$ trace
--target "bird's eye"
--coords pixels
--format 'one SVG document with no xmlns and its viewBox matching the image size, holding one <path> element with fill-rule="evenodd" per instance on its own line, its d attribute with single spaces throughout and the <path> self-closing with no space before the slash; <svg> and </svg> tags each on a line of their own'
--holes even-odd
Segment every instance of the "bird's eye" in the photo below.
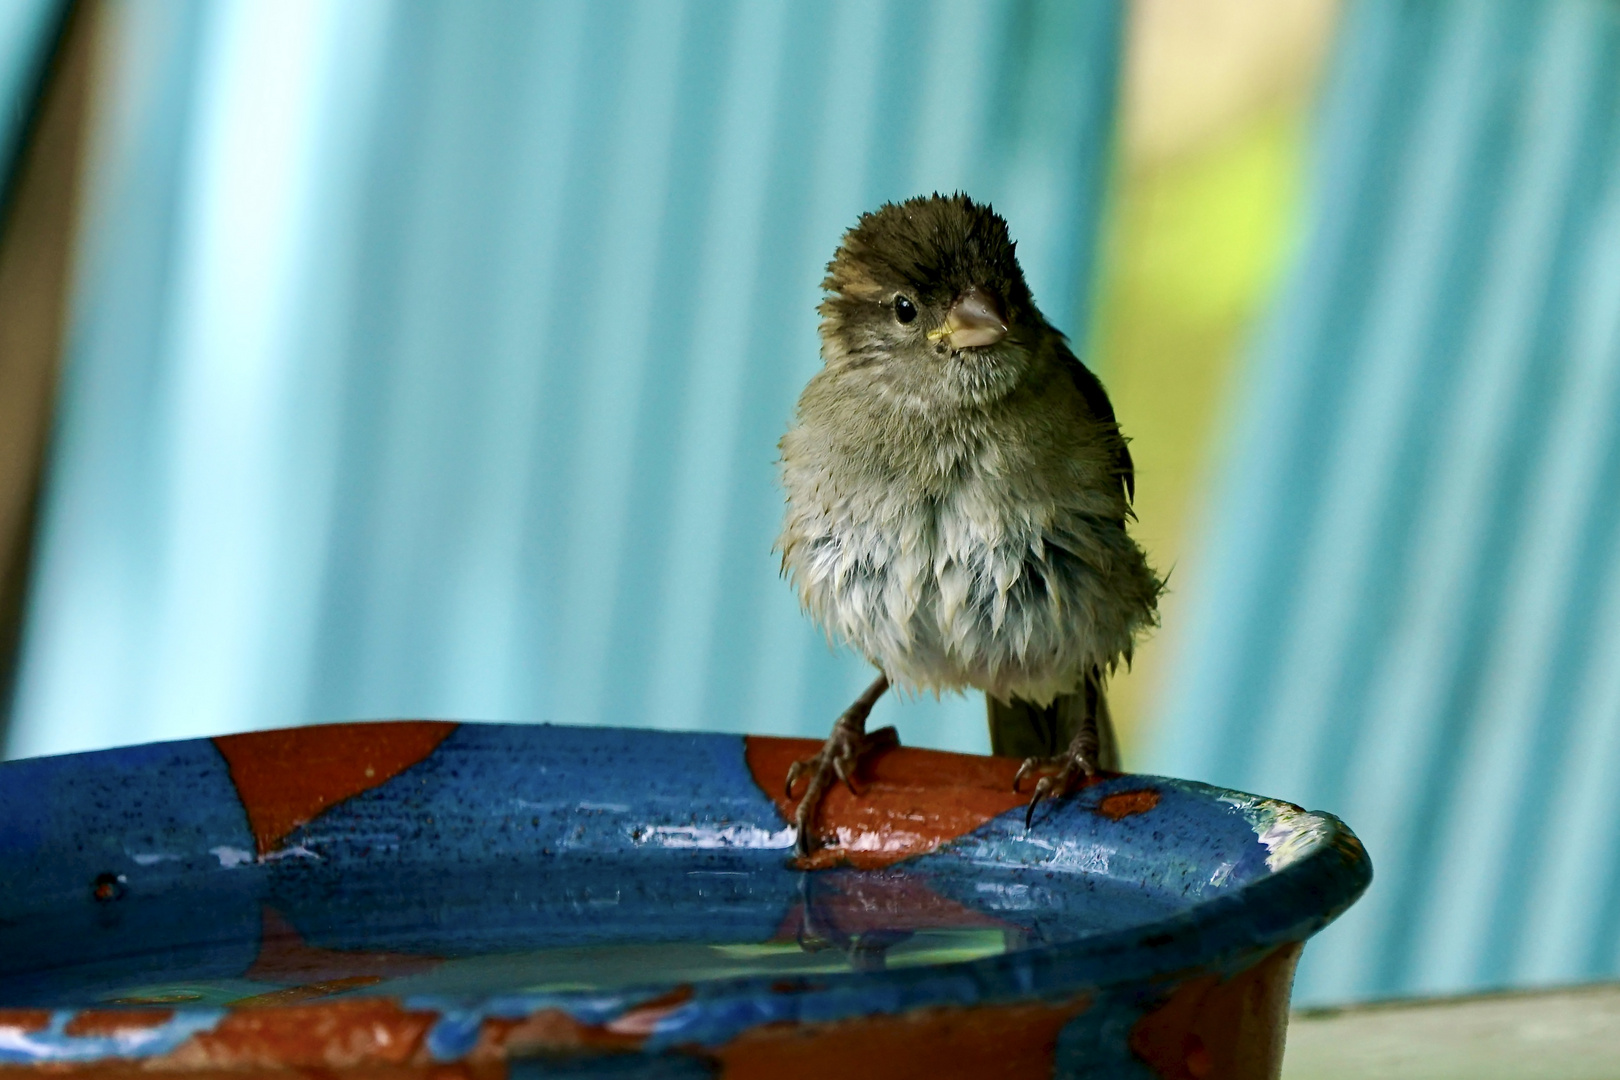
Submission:
<svg viewBox="0 0 1620 1080">
<path fill-rule="evenodd" d="M 918 312 L 914 303 L 908 298 L 902 295 L 895 298 L 894 303 L 894 311 L 896 319 L 904 324 L 913 322 L 917 317 Z"/>
</svg>

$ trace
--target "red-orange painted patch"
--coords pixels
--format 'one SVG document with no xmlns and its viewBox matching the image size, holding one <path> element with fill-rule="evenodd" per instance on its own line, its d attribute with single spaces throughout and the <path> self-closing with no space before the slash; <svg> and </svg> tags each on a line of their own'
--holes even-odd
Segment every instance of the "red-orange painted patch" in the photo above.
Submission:
<svg viewBox="0 0 1620 1080">
<path fill-rule="evenodd" d="M 934 849 L 1027 802 L 1029 792 L 1015 793 L 1011 785 L 1020 763 L 1013 759 L 964 755 L 931 750 L 898 748 L 876 751 L 862 761 L 857 781 L 863 792 L 858 798 L 841 785 L 829 787 L 816 820 L 820 836 L 836 835 L 839 845 L 820 849 L 803 863 L 812 868 L 844 864 L 863 869 L 879 868 Z M 752 736 L 745 739 L 747 762 L 755 781 L 790 821 L 798 799 L 788 800 L 783 789 L 790 764 L 817 753 L 822 743 L 813 740 Z"/>
<path fill-rule="evenodd" d="M 421 1042 L 438 1016 L 432 1011 L 408 1010 L 387 999 L 367 998 L 321 1004 L 242 1010 L 228 1013 L 212 1030 L 195 1034 L 171 1052 L 144 1062 L 145 1072 L 209 1069 L 344 1068 L 359 1066 L 394 1066 L 425 1062 Z"/>
<path fill-rule="evenodd" d="M 188 1080 L 336 1080 L 337 1074 L 325 1068 L 295 1068 L 271 1065 L 177 1072 L 171 1068 L 166 1071 L 154 1071 L 144 1060 L 105 1059 L 86 1063 L 35 1065 L 0 1065 L 0 1077 L 4 1080 L 37 1080 L 41 1077 L 70 1077 L 81 1080 L 174 1080 L 182 1075 Z M 395 1066 L 369 1065 L 352 1073 L 356 1080 L 509 1080 L 505 1061 L 474 1063 L 438 1063 L 426 1062 Z"/>
<path fill-rule="evenodd" d="M 545 1009 L 518 1019 L 489 1018 L 482 1025 L 477 1043 L 466 1059 L 470 1062 L 503 1062 L 510 1057 L 530 1056 L 542 1053 L 594 1052 L 634 1052 L 645 1042 L 645 1035 L 608 1030 L 605 1026 L 584 1024 L 560 1009 Z"/>
<path fill-rule="evenodd" d="M 244 978 L 257 982 L 306 985 L 311 984 L 326 985 L 362 977 L 373 983 L 386 978 L 415 974 L 430 970 L 443 962 L 440 957 L 412 954 L 324 949 L 307 945 L 301 935 L 280 913 L 267 906 L 262 908 L 262 926 L 260 948 L 254 962 L 244 974 Z"/>
<path fill-rule="evenodd" d="M 50 1025 L 52 1016 L 50 1010 L 36 1009 L 16 1009 L 0 1009 L 0 1031 L 7 1031 L 17 1033 L 24 1033 L 43 1030 Z"/>
<path fill-rule="evenodd" d="M 261 855 L 274 851 L 293 829 L 305 824 L 334 804 L 382 784 L 428 756 L 458 725 L 446 722 L 406 721 L 314 726 L 219 737 L 212 740 L 228 764 L 233 781 L 245 809 Z"/>
<path fill-rule="evenodd" d="M 397 1002 L 381 998 L 231 1011 L 212 1031 L 198 1033 L 170 1053 L 136 1063 L 115 1060 L 64 1066 L 60 1071 L 76 1076 L 111 1078 L 183 1073 L 194 1077 L 222 1073 L 242 1080 L 261 1075 L 295 1076 L 311 1070 L 354 1069 L 369 1080 L 505 1080 L 507 1058 L 542 1053 L 632 1053 L 640 1050 L 653 1023 L 690 998 L 690 988 L 683 988 L 631 1010 L 606 1026 L 582 1023 L 560 1010 L 548 1009 L 517 1019 L 486 1019 L 475 1047 L 463 1061 L 447 1065 L 432 1062 L 423 1042 L 438 1014 L 404 1009 Z M 0 1077 L 11 1071 L 0 1066 Z"/>
<path fill-rule="evenodd" d="M 549 1053 L 587 1052 L 592 1053 L 626 1053 L 638 1051 L 657 1023 L 691 999 L 693 992 L 691 986 L 682 986 L 633 1008 L 603 1025 L 586 1024 L 558 1009 L 545 1009 L 518 1019 L 491 1018 L 483 1022 L 477 1043 L 466 1059 L 471 1062 L 503 1061 L 510 1057 Z"/>
<path fill-rule="evenodd" d="M 1213 975 L 1191 979 L 1177 987 L 1162 1006 L 1141 1018 L 1132 1029 L 1129 1043 L 1133 1052 L 1166 1080 L 1246 1080 L 1253 1077 L 1276 1077 L 1280 1073 L 1293 972 L 1303 945 L 1297 943 L 1277 948 L 1256 964 L 1225 981 Z"/>
<path fill-rule="evenodd" d="M 1097 812 L 1111 820 L 1118 821 L 1125 817 L 1150 811 L 1157 806 L 1160 799 L 1160 793 L 1154 789 L 1139 789 L 1130 791 L 1113 793 L 1101 799 L 1097 807 Z"/>
<path fill-rule="evenodd" d="M 725 1046 L 707 1052 L 720 1061 L 724 1080 L 825 1080 L 829 1077 L 882 1077 L 886 1080 L 938 1080 L 945 1077 L 994 1077 L 1009 1080 L 1047 1080 L 1053 1073 L 1058 1035 L 1065 1023 L 1088 1007 L 1090 999 L 1082 998 L 1060 1004 L 1034 1003 L 973 1008 L 928 1008 L 893 1016 L 866 1016 L 837 1022 L 807 1025 L 773 1024 L 749 1029 Z"/>
<path fill-rule="evenodd" d="M 75 1014 L 64 1027 L 64 1034 L 74 1037 L 91 1036 L 109 1036 L 128 1031 L 137 1031 L 158 1027 L 168 1022 L 174 1015 L 174 1009 L 124 1009 L 118 1010 L 88 1009 Z"/>
</svg>

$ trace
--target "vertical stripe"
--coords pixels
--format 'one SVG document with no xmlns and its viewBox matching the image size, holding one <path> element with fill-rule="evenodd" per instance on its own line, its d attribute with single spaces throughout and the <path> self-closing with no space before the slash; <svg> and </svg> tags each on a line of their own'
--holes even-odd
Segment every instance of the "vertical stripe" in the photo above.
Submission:
<svg viewBox="0 0 1620 1080">
<path fill-rule="evenodd" d="M 1351 5 L 1323 109 L 1309 240 L 1259 344 L 1240 440 L 1231 457 L 1171 702 L 1160 728 L 1157 765 L 1342 813 L 1368 844 L 1378 875 L 1366 898 L 1311 945 L 1300 968 L 1296 998 L 1305 1003 L 1610 975 L 1619 970 L 1620 906 L 1612 904 L 1620 838 L 1608 781 L 1620 713 L 1607 660 L 1620 645 L 1611 611 L 1620 554 L 1610 491 L 1620 459 L 1613 267 L 1616 93 L 1609 75 L 1620 37 L 1613 7 L 1584 0 L 1502 5 L 1364 0 Z"/>
<path fill-rule="evenodd" d="M 819 364 L 815 311 L 826 260 L 861 211 L 924 186 L 971 189 L 1010 216 L 1032 278 L 1057 319 L 1086 291 L 1110 136 L 1120 13 L 1105 0 L 961 0 L 943 11 L 914 1 L 713 3 L 372 1 L 313 14 L 283 50 L 326 74 L 234 62 L 269 39 L 252 22 L 303 13 L 155 2 L 121 9 L 131 52 L 153 41 L 195 62 L 131 65 L 99 151 L 126 173 L 161 158 L 173 163 L 92 200 L 100 229 L 118 237 L 77 329 L 74 371 L 99 374 L 65 386 L 59 474 L 47 501 L 45 551 L 14 751 L 44 752 L 161 737 L 186 720 L 215 731 L 352 716 L 423 715 L 821 733 L 867 675 L 862 658 L 830 650 L 799 609 L 770 552 L 782 505 L 773 462 L 798 389 Z M 983 705 L 975 698 L 883 704 L 911 743 L 983 748 Z M 186 206 L 239 206 L 253 183 L 281 193 L 197 243 Z M 184 162 L 243 161 L 232 141 L 267 146 L 272 135 L 288 148 L 257 173 L 185 166 Z M 236 87 L 189 119 L 199 77 Z M 282 126 L 237 124 L 252 100 L 281 108 Z M 259 380 L 222 398 L 233 370 Z"/>
</svg>

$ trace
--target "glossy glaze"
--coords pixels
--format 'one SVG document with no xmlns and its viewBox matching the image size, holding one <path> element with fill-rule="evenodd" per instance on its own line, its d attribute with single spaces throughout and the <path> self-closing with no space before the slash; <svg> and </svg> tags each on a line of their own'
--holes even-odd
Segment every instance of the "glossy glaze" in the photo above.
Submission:
<svg viewBox="0 0 1620 1080">
<path fill-rule="evenodd" d="M 475 1074 L 807 1076 L 839 1071 L 902 1076 L 1253 1077 L 1275 1070 L 1296 946 L 1358 896 L 1371 874 L 1358 842 L 1337 820 L 1274 802 L 1164 778 L 1113 776 L 1043 810 L 1026 833 L 1009 761 L 900 748 L 865 769 L 861 797 L 838 788 L 824 806 L 823 825 L 840 843 L 796 866 L 781 787 L 788 762 L 814 746 L 798 740 L 555 727 L 397 723 L 333 725 L 0 765 L 0 1069 L 72 1065 L 97 1072 L 361 1068 Z"/>
</svg>

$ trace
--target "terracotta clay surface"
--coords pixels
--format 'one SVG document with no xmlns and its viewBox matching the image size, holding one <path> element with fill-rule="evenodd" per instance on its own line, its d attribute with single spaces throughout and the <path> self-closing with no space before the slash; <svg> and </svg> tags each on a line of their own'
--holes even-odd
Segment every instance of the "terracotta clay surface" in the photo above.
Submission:
<svg viewBox="0 0 1620 1080">
<path fill-rule="evenodd" d="M 77 1013 L 64 1025 L 64 1033 L 76 1037 L 117 1034 L 162 1026 L 173 1018 L 173 1009 L 136 1009 L 83 1010 Z"/>
<path fill-rule="evenodd" d="M 896 1016 L 872 1016 L 827 1025 L 769 1025 L 751 1030 L 714 1053 L 725 1080 L 824 1080 L 828 1077 L 882 1076 L 885 1080 L 929 1080 L 950 1076 L 1042 1080 L 1054 1076 L 1058 1038 L 1064 1026 L 1091 1003 L 1085 996 L 1067 1002 L 1022 1004 L 962 1009 L 922 1009 Z"/>
<path fill-rule="evenodd" d="M 50 1010 L 38 1009 L 0 1009 L 0 1034 L 9 1035 L 14 1038 L 20 1035 L 42 1030 L 50 1026 L 53 1014 Z"/>
<path fill-rule="evenodd" d="M 438 1018 L 433 1010 L 408 1010 L 387 999 L 355 999 L 320 1005 L 293 1005 L 232 1011 L 209 1030 L 195 1034 L 172 1051 L 149 1059 L 148 1067 L 157 1071 L 254 1068 L 274 1065 L 297 1068 L 349 1068 L 374 1065 L 397 1066 L 421 1061 L 421 1041 Z"/>
<path fill-rule="evenodd" d="M 1100 800 L 1097 807 L 1097 812 L 1110 819 L 1116 821 L 1134 814 L 1146 813 L 1158 805 L 1159 795 L 1157 789 L 1148 788 L 1114 793 Z"/>
<path fill-rule="evenodd" d="M 882 867 L 930 851 L 1029 801 L 1027 795 L 1013 791 L 1012 782 L 1020 763 L 1013 759 L 969 756 L 922 749 L 897 747 L 873 753 L 862 759 L 857 777 L 861 793 L 858 797 L 840 784 L 829 788 L 817 813 L 820 833 L 836 840 L 836 844 L 817 850 L 805 863 L 812 866 L 845 865 L 866 869 Z M 785 779 L 792 762 L 813 756 L 822 746 L 817 740 L 749 736 L 745 741 L 748 765 L 755 780 L 771 797 L 784 817 L 790 816 L 798 800 L 786 796 Z"/>
<path fill-rule="evenodd" d="M 273 852 L 293 829 L 314 819 L 325 809 L 345 799 L 381 785 L 428 756 L 457 726 L 452 723 L 416 721 L 349 725 L 326 725 L 217 737 L 212 741 L 230 766 L 231 778 L 249 819 L 260 855 Z"/>
<path fill-rule="evenodd" d="M 1131 1030 L 1131 1049 L 1167 1080 L 1273 1080 L 1281 1074 L 1288 1007 L 1293 974 L 1302 946 L 1296 943 L 1279 947 L 1255 965 L 1227 978 L 1213 974 L 1194 977 L 1178 985 L 1165 1003 L 1142 1017 Z"/>
</svg>

